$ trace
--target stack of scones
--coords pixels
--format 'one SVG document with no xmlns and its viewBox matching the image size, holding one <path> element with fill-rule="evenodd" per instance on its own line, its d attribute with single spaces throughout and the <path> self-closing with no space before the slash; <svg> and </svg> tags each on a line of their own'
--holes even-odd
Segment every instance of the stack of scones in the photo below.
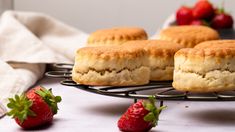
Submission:
<svg viewBox="0 0 235 132">
<path fill-rule="evenodd" d="M 215 92 L 235 89 L 235 40 L 221 40 L 216 30 L 205 26 L 173 26 L 162 30 L 159 34 L 158 39 L 154 40 L 148 40 L 148 36 L 144 29 L 135 27 L 119 27 L 108 29 L 99 30 L 95 32 L 91 33 L 87 41 L 87 46 L 77 50 L 74 67 L 72 73 L 72 78 L 76 83 L 81 84 L 99 86 L 125 86 L 142 85 L 147 84 L 151 81 L 168 81 L 173 80 L 173 87 L 178 90 L 182 91 L 199 92 Z"/>
</svg>

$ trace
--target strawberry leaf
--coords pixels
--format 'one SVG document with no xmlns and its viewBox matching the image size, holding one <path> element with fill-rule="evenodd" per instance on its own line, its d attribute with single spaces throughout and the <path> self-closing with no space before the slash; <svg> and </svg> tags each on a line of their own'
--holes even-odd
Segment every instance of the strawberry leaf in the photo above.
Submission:
<svg viewBox="0 0 235 132">
<path fill-rule="evenodd" d="M 155 102 L 156 100 L 154 96 L 150 96 L 148 101 L 143 101 L 143 105 L 145 109 L 149 111 L 149 112 L 146 116 L 145 114 L 144 120 L 148 122 L 151 122 L 153 127 L 155 127 L 157 125 L 159 117 L 160 111 L 166 108 L 166 106 L 162 106 L 159 108 L 156 107 Z"/>
<path fill-rule="evenodd" d="M 62 98 L 60 96 L 56 96 L 55 99 L 56 102 L 61 102 Z"/>
<path fill-rule="evenodd" d="M 27 98 L 25 94 L 21 94 L 23 95 L 18 96 L 20 95 L 15 95 L 15 97 L 13 98 L 9 98 L 9 104 L 8 102 L 7 106 L 10 110 L 7 114 L 8 116 L 12 116 L 14 118 L 18 118 L 21 124 L 22 123 L 23 123 L 25 119 L 27 119 L 28 116 L 36 116 L 36 115 L 32 110 L 31 112 L 30 108 L 33 104 L 32 101 L 31 101 Z"/>
<path fill-rule="evenodd" d="M 149 112 L 144 118 L 145 121 L 150 122 L 154 120 L 155 118 L 155 116 L 153 112 Z"/>
<path fill-rule="evenodd" d="M 156 108 L 155 107 L 153 104 L 149 103 L 146 101 L 144 101 L 143 103 L 143 107 L 144 106 L 146 110 L 151 111 L 152 111 Z"/>
<path fill-rule="evenodd" d="M 61 102 L 61 100 L 62 100 L 60 96 L 54 96 L 51 89 L 47 90 L 47 89 L 41 86 L 41 89 L 36 91 L 35 92 L 42 97 L 45 102 L 49 105 L 55 115 L 57 113 L 58 109 L 57 103 Z"/>
</svg>

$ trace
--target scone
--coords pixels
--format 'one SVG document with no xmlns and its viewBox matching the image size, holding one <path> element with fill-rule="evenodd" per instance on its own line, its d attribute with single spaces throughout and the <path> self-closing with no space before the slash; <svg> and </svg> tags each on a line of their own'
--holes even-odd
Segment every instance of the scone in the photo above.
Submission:
<svg viewBox="0 0 235 132">
<path fill-rule="evenodd" d="M 200 43 L 193 48 L 195 48 L 199 49 L 210 48 L 235 48 L 235 40 L 214 40 L 212 41 L 207 41 Z"/>
<path fill-rule="evenodd" d="M 73 68 L 72 75 L 72 80 L 80 84 L 93 85 L 100 85 L 117 86 L 140 85 L 149 83 L 150 69 L 146 65 L 146 53 L 143 49 L 134 47 L 132 48 L 124 49 L 119 46 L 100 46 L 96 47 L 85 47 L 78 50 L 75 59 L 75 64 Z"/>
<path fill-rule="evenodd" d="M 147 53 L 148 57 L 148 66 L 149 66 L 151 71 L 150 76 L 150 80 L 153 81 L 161 81 L 172 80 L 173 78 L 174 60 L 174 56 L 175 52 L 184 47 L 179 44 L 177 44 L 169 41 L 159 40 L 139 40 L 135 41 L 130 41 L 123 44 L 124 49 L 126 47 L 132 46 L 144 48 Z"/>
<path fill-rule="evenodd" d="M 187 25 L 185 26 L 173 26 L 165 29 L 161 31 L 158 37 L 162 40 L 166 40 L 181 44 L 182 45 L 187 48 L 191 48 L 200 43 L 204 41 L 212 40 L 216 40 L 219 39 L 219 35 L 217 31 L 211 28 L 204 26 L 193 26 Z"/>
<path fill-rule="evenodd" d="M 183 91 L 200 92 L 198 93 L 207 92 L 214 92 L 230 90 L 235 90 L 235 49 L 231 48 L 224 49 L 218 48 L 196 49 L 192 48 L 186 48 L 178 51 L 175 55 L 175 65 L 173 81 L 173 87 L 178 90 Z"/>
<path fill-rule="evenodd" d="M 87 46 L 109 46 L 120 45 L 127 41 L 136 40 L 145 40 L 148 38 L 147 35 L 147 34 L 144 29 L 135 27 L 117 27 L 115 28 L 105 29 L 96 31 L 90 34 L 90 35 L 87 41 Z"/>
</svg>

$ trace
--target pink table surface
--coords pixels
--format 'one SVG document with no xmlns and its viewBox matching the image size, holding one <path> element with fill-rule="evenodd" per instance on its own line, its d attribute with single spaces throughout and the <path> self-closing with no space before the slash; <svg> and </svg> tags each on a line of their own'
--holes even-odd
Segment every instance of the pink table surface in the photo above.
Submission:
<svg viewBox="0 0 235 132">
<path fill-rule="evenodd" d="M 48 88 L 53 88 L 53 90 L 55 95 L 61 95 L 63 99 L 59 106 L 60 109 L 58 113 L 55 117 L 52 125 L 45 127 L 37 131 L 60 132 L 67 131 L 92 132 L 118 132 L 117 123 L 116 123 L 121 115 L 128 107 L 134 101 L 130 99 L 126 99 L 104 96 L 86 92 L 72 87 L 68 87 L 61 85 L 58 82 L 61 80 L 45 78 L 39 82 L 38 81 L 38 85 L 42 85 Z M 159 124 L 156 128 L 152 129 L 152 132 L 180 132 L 184 131 L 197 132 L 208 132 L 212 131 L 217 132 L 222 131 L 226 131 L 226 132 L 235 130 L 235 101 L 213 102 L 207 101 L 202 102 L 198 101 L 164 101 L 164 104 L 168 106 L 168 107 L 160 116 Z M 10 117 L 5 117 L 0 120 L 0 132 L 14 132 L 23 131 Z"/>
</svg>

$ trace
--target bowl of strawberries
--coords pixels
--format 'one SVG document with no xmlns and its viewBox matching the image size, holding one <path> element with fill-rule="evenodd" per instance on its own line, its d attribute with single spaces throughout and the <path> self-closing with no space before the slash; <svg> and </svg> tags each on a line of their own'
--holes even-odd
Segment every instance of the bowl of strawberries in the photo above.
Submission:
<svg viewBox="0 0 235 132">
<path fill-rule="evenodd" d="M 232 16 L 227 12 L 225 10 L 223 6 L 219 8 L 212 4 L 210 1 L 206 0 L 199 0 L 191 7 L 182 5 L 176 12 L 175 15 L 175 21 L 170 25 L 201 25 L 208 26 L 217 30 L 220 34 L 222 38 L 227 39 L 234 39 L 235 37 L 235 33 L 233 27 L 233 25 L 234 21 Z"/>
</svg>

